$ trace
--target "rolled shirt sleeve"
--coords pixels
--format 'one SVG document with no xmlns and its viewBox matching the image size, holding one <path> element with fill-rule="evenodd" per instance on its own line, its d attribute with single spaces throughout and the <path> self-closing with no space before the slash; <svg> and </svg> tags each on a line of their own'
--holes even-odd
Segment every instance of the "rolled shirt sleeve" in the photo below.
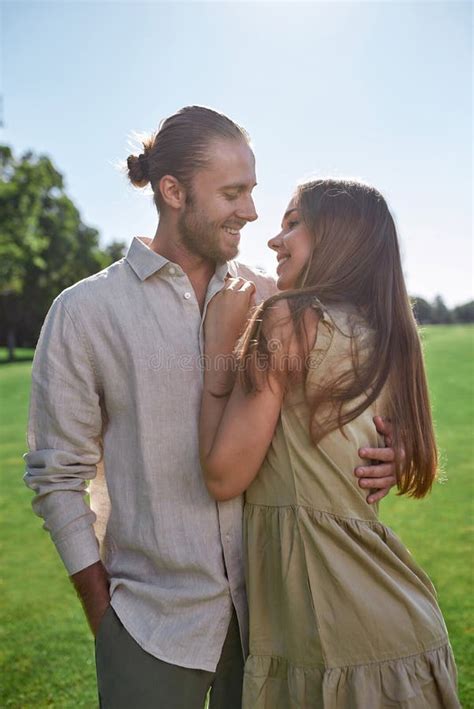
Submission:
<svg viewBox="0 0 474 709">
<path fill-rule="evenodd" d="M 32 505 L 36 514 L 44 519 L 44 528 L 49 531 L 70 576 L 100 559 L 99 549 L 93 526 L 96 517 L 85 500 L 88 483 L 96 474 L 96 467 L 102 456 L 102 418 L 99 389 L 91 355 L 78 317 L 67 307 L 60 296 L 52 305 L 43 327 L 34 358 L 28 430 L 28 452 L 25 456 L 27 468 L 24 478 L 26 485 L 36 493 Z"/>
</svg>

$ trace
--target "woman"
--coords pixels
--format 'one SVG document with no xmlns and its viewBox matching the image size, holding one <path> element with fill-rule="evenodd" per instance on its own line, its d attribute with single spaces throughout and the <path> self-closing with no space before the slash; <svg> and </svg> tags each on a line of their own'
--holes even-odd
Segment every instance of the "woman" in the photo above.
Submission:
<svg viewBox="0 0 474 709">
<path fill-rule="evenodd" d="M 209 492 L 220 501 L 246 492 L 244 527 L 250 619 L 250 654 L 245 668 L 244 707 L 282 709 L 314 707 L 356 709 L 459 707 L 456 692 L 456 670 L 445 627 L 432 584 L 394 534 L 377 520 L 377 510 L 368 505 L 352 473 L 362 441 L 378 445 L 371 417 L 385 411 L 393 421 L 394 448 L 405 453 L 396 461 L 399 492 L 419 499 L 429 492 L 436 474 L 437 456 L 421 349 L 404 282 L 395 225 L 383 197 L 376 190 L 358 182 L 325 179 L 300 185 L 284 216 L 281 233 L 268 243 L 277 252 L 280 294 L 267 300 L 253 315 L 239 344 L 240 372 L 234 383 L 231 368 L 222 366 L 247 320 L 253 285 L 240 279 L 231 279 L 207 311 L 205 341 L 208 360 L 202 404 L 200 438 L 202 464 Z"/>
</svg>

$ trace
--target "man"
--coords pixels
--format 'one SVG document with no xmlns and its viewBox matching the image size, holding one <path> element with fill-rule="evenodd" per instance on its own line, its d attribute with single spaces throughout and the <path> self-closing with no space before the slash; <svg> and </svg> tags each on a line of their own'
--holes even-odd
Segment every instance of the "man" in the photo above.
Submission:
<svg viewBox="0 0 474 709">
<path fill-rule="evenodd" d="M 202 708 L 209 688 L 211 709 L 240 707 L 243 661 L 247 646 L 246 602 L 241 553 L 241 499 L 217 504 L 208 496 L 199 467 L 198 420 L 202 382 L 203 322 L 210 299 L 221 289 L 228 274 L 253 278 L 259 301 L 274 292 L 274 282 L 232 262 L 237 254 L 241 227 L 257 218 L 251 193 L 256 183 L 254 158 L 246 132 L 222 114 L 202 107 L 187 107 L 167 119 L 144 147 L 144 153 L 127 159 L 131 183 L 141 187 L 151 183 L 160 218 L 152 243 L 135 238 L 124 260 L 64 291 L 55 301 L 44 324 L 34 361 L 26 481 L 37 494 L 32 507 L 42 516 L 80 596 L 96 642 L 96 662 L 101 707 Z M 110 505 L 101 555 L 94 527 L 95 517 L 83 497 L 103 460 Z M 362 484 L 372 488 L 372 498 L 382 497 L 394 482 L 391 464 L 364 468 Z M 390 461 L 391 449 L 375 449 L 364 457 Z"/>
</svg>

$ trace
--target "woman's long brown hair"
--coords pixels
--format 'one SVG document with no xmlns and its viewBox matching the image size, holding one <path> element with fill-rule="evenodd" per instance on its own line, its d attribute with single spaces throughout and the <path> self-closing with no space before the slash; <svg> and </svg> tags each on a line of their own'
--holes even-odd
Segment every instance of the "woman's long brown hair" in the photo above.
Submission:
<svg viewBox="0 0 474 709">
<path fill-rule="evenodd" d="M 358 416 L 378 398 L 387 383 L 388 396 L 384 413 L 392 422 L 399 493 L 419 498 L 428 493 L 436 476 L 437 451 L 421 345 L 403 275 L 396 227 L 385 200 L 376 189 L 356 181 L 321 179 L 299 185 L 295 197 L 295 204 L 304 223 L 313 237 L 312 253 L 293 290 L 273 296 L 258 308 L 243 338 L 240 354 L 245 365 L 241 372 L 242 382 L 247 392 L 258 389 L 262 374 L 262 362 L 269 362 L 269 350 L 264 328 L 265 314 L 279 299 L 286 299 L 291 313 L 296 338 L 304 362 L 309 349 L 304 323 L 305 313 L 316 297 L 325 306 L 355 306 L 367 325 L 375 334 L 371 351 L 363 356 L 358 350 L 356 337 L 352 338 L 352 367 L 350 371 L 322 384 L 317 390 L 306 391 L 310 410 L 310 434 L 315 445 L 330 431 L 343 427 Z M 322 405 L 332 413 L 321 416 Z M 309 374 L 305 364 L 304 379 Z"/>
</svg>

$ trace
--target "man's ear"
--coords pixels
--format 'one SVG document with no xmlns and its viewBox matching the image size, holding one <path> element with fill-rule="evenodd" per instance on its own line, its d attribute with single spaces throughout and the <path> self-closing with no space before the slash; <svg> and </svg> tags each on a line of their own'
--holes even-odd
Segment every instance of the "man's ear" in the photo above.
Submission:
<svg viewBox="0 0 474 709">
<path fill-rule="evenodd" d="M 185 190 L 181 183 L 174 176 L 166 175 L 160 179 L 158 186 L 162 199 L 167 206 L 176 209 L 180 209 L 185 205 L 186 195 Z"/>
</svg>

